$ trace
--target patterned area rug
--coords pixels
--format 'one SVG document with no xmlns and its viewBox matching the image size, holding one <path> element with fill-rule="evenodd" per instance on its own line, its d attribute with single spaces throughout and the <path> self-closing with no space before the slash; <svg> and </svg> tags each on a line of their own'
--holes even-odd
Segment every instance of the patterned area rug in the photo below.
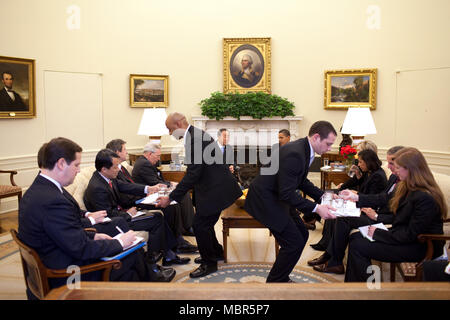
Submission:
<svg viewBox="0 0 450 320">
<path fill-rule="evenodd" d="M 218 264 L 218 271 L 205 277 L 193 279 L 189 277 L 189 273 L 193 270 L 181 274 L 175 278 L 174 282 L 183 283 L 265 283 L 267 277 L 273 264 L 263 263 L 254 263 L 256 262 L 244 263 L 236 263 Z M 290 277 L 293 281 L 300 283 L 329 283 L 338 282 L 337 280 L 325 274 L 319 273 L 311 269 L 302 267 L 296 267 L 291 274 Z"/>
</svg>

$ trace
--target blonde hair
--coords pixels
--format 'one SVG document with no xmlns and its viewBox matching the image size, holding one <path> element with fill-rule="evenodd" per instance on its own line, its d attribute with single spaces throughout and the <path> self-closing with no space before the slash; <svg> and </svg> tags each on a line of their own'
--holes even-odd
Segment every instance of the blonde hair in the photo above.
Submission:
<svg viewBox="0 0 450 320">
<path fill-rule="evenodd" d="M 369 140 L 364 140 L 357 146 L 360 151 L 368 149 L 374 151 L 376 154 L 377 152 L 377 145 L 373 142 Z"/>
<path fill-rule="evenodd" d="M 430 194 L 436 202 L 440 210 L 443 219 L 447 218 L 447 205 L 442 192 L 435 180 L 423 155 L 418 149 L 409 147 L 410 148 L 404 148 L 395 153 L 395 163 L 400 166 L 408 170 L 408 175 L 405 180 L 398 183 L 395 193 L 390 203 L 390 208 L 392 212 L 396 213 L 401 199 L 411 191 L 419 190 Z"/>
</svg>

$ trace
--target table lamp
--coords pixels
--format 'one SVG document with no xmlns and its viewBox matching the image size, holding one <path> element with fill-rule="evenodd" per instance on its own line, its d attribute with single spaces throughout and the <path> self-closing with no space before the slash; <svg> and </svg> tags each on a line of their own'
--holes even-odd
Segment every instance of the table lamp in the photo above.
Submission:
<svg viewBox="0 0 450 320">
<path fill-rule="evenodd" d="M 377 133 L 375 125 L 372 117 L 369 108 L 348 108 L 348 110 L 342 127 L 341 134 L 351 134 L 353 141 L 353 146 L 356 146 L 364 140 L 364 136 L 368 134 L 375 134 Z"/>
<path fill-rule="evenodd" d="M 164 108 L 149 108 L 144 110 L 138 131 L 137 135 L 145 135 L 149 136 L 151 142 L 160 144 L 161 140 L 161 136 L 165 134 L 169 134 L 168 130 L 165 125 L 165 122 L 167 117 L 166 112 Z"/>
</svg>

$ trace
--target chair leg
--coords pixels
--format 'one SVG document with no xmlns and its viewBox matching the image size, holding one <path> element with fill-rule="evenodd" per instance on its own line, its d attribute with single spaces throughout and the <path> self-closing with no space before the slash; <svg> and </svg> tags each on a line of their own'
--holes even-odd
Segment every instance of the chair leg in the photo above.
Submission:
<svg viewBox="0 0 450 320">
<path fill-rule="evenodd" d="M 395 282 L 395 277 L 396 267 L 395 263 L 390 263 L 390 280 L 391 282 Z"/>
</svg>

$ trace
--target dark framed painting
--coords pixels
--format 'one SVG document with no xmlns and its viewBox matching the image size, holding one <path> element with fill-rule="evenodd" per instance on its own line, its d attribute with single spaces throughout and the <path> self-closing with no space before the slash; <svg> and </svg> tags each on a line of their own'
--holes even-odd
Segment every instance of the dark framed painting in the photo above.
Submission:
<svg viewBox="0 0 450 320">
<path fill-rule="evenodd" d="M 350 107 L 368 107 L 375 111 L 376 107 L 377 69 L 355 69 L 353 70 L 339 70 L 325 71 L 324 106 L 325 109 L 347 109 Z"/>
<path fill-rule="evenodd" d="M 223 38 L 223 51 L 224 93 L 233 92 L 238 92 L 243 93 L 251 91 L 259 91 L 271 93 L 271 53 L 270 38 Z"/>
<path fill-rule="evenodd" d="M 168 107 L 168 85 L 169 75 L 144 75 L 130 74 L 130 107 Z"/>
<path fill-rule="evenodd" d="M 35 95 L 35 60 L 29 59 L 8 57 L 0 56 L 0 74 L 1 78 L 0 95 L 0 118 L 6 118 L 10 119 L 19 118 L 32 118 L 36 116 Z"/>
</svg>

